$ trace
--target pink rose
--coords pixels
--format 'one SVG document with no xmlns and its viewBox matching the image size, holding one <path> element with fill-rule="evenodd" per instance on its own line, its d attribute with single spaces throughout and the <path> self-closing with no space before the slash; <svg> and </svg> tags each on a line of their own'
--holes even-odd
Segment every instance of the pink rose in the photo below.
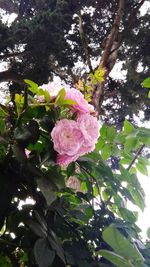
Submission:
<svg viewBox="0 0 150 267">
<path fill-rule="evenodd" d="M 57 156 L 56 163 L 62 166 L 68 166 L 69 163 L 76 161 L 79 157 L 79 155 L 78 154 L 74 156 L 70 156 L 63 154 L 65 155 L 62 155 L 58 154 Z"/>
<path fill-rule="evenodd" d="M 80 115 L 77 120 L 78 125 L 82 132 L 84 137 L 84 142 L 79 152 L 81 155 L 92 152 L 95 148 L 95 143 L 96 145 L 97 140 L 99 137 L 99 128 L 100 130 L 99 124 L 97 118 L 92 116 L 88 114 L 83 114 L 85 115 Z"/>
<path fill-rule="evenodd" d="M 84 115 L 80 115 L 77 120 L 78 125 L 82 132 L 84 136 L 84 139 L 89 142 L 89 144 L 95 143 L 99 137 L 99 130 L 100 128 L 97 118 L 89 114 L 82 114 Z"/>
<path fill-rule="evenodd" d="M 59 121 L 58 121 L 53 129 L 51 133 L 51 135 L 54 145 L 54 149 L 61 155 L 74 156 L 78 154 L 78 152 L 82 145 L 84 141 L 83 135 L 81 130 L 79 128 L 77 122 L 73 121 L 74 120 L 63 119 Z"/>
<path fill-rule="evenodd" d="M 83 94 L 78 90 L 74 88 L 67 88 L 66 93 L 65 99 L 71 99 L 77 102 L 78 103 L 73 105 L 74 110 L 80 113 L 81 114 L 89 113 L 94 110 L 94 107 L 92 105 L 88 104 L 88 103 L 85 99 Z"/>
</svg>

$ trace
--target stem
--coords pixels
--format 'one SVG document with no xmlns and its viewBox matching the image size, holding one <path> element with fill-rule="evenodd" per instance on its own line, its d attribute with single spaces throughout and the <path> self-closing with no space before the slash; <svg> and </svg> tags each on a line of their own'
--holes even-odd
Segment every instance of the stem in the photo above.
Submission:
<svg viewBox="0 0 150 267">
<path fill-rule="evenodd" d="M 100 199 L 100 203 L 104 204 L 103 203 L 103 200 L 102 200 L 99 186 L 97 181 L 95 177 L 87 170 L 83 167 L 80 166 L 80 168 L 84 171 L 92 178 L 96 185 L 97 186 L 98 192 Z"/>
<path fill-rule="evenodd" d="M 129 171 L 133 165 L 140 154 L 145 146 L 144 143 L 137 151 L 133 159 L 129 165 L 127 169 Z"/>
<path fill-rule="evenodd" d="M 56 104 L 54 103 L 39 103 L 35 104 L 30 104 L 27 106 L 32 107 L 45 106 L 54 106 Z"/>
</svg>

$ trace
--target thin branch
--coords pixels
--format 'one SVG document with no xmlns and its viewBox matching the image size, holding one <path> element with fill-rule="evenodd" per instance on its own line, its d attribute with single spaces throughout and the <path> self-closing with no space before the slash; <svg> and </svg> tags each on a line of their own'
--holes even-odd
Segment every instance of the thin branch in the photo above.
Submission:
<svg viewBox="0 0 150 267">
<path fill-rule="evenodd" d="M 137 151 L 133 159 L 129 165 L 127 169 L 129 171 L 133 165 L 140 154 L 145 146 L 146 145 L 142 145 Z"/>
<path fill-rule="evenodd" d="M 25 54 L 30 53 L 26 51 L 21 51 L 23 52 L 16 52 L 9 54 L 0 55 L 0 60 L 6 59 L 14 57 L 19 57 L 24 55 Z"/>
<path fill-rule="evenodd" d="M 80 12 L 78 15 L 79 21 L 79 32 L 81 41 L 85 54 L 87 64 L 89 68 L 90 72 L 93 72 L 93 69 L 91 63 L 89 52 L 88 44 L 87 39 L 83 26 L 82 16 Z"/>
<path fill-rule="evenodd" d="M 100 200 L 100 203 L 103 204 L 104 204 L 104 200 L 103 202 L 100 191 L 99 185 L 96 179 L 87 169 L 82 166 L 79 167 L 84 171 L 92 178 L 96 185 L 98 192 Z"/>
</svg>

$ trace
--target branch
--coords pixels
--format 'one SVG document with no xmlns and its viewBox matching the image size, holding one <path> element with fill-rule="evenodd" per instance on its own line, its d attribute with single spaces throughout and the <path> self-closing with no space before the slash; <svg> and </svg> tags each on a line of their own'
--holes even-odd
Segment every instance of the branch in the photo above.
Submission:
<svg viewBox="0 0 150 267">
<path fill-rule="evenodd" d="M 89 52 L 88 44 L 87 39 L 83 26 L 82 16 L 80 12 L 78 15 L 79 21 L 79 32 L 81 41 L 85 54 L 87 64 L 89 68 L 90 72 L 93 72 L 93 69 L 91 63 Z"/>
<path fill-rule="evenodd" d="M 129 171 L 134 163 L 135 163 L 136 160 L 142 151 L 145 146 L 146 145 L 142 145 L 137 151 L 133 159 L 127 169 Z"/>
<path fill-rule="evenodd" d="M 23 52 L 15 52 L 11 54 L 8 54 L 0 55 L 0 60 L 9 58 L 14 57 L 18 57 L 22 56 L 27 53 L 30 53 L 26 51 L 21 51 Z"/>
<path fill-rule="evenodd" d="M 118 6 L 118 7 L 114 21 L 110 33 L 107 38 L 103 54 L 102 55 L 99 63 L 99 67 L 101 67 L 105 68 L 105 74 L 104 81 L 101 83 L 97 83 L 95 90 L 93 92 L 92 98 L 92 102 L 98 114 L 102 113 L 101 112 L 101 106 L 103 101 L 104 95 L 104 86 L 109 73 L 115 64 L 117 59 L 117 52 L 119 48 L 121 43 L 120 41 L 119 30 L 121 21 L 124 13 L 125 1 L 126 0 L 120 0 Z M 115 56 L 112 62 L 110 62 L 111 66 L 111 68 L 109 68 L 107 64 L 109 61 L 111 54 L 112 56 L 114 52 L 115 54 Z M 117 48 L 115 43 L 117 40 Z M 115 50 L 113 46 L 113 45 L 115 44 Z"/>
<path fill-rule="evenodd" d="M 125 1 L 126 0 L 120 0 L 119 3 L 118 9 L 114 20 L 113 25 L 107 40 L 106 43 L 106 45 L 99 64 L 100 66 L 105 67 L 109 56 L 110 55 L 112 46 L 115 40 L 119 38 L 116 37 L 118 37 L 119 29 L 122 18 L 124 13 Z"/>
<path fill-rule="evenodd" d="M 13 81 L 18 83 L 22 83 L 20 84 L 24 83 L 23 81 L 23 77 L 18 74 L 12 70 L 10 69 L 7 70 L 2 72 L 0 72 L 0 83 L 2 82 L 6 82 Z"/>
</svg>

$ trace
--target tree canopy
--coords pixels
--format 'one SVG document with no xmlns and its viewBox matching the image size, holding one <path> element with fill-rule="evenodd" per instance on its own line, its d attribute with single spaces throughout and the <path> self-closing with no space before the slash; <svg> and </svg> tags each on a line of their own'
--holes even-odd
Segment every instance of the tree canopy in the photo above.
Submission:
<svg viewBox="0 0 150 267">
<path fill-rule="evenodd" d="M 148 229 L 148 241 L 142 241 L 141 230 L 137 225 L 137 213 L 129 211 L 126 203 L 131 202 L 143 211 L 145 206 L 145 194 L 139 181 L 137 171 L 147 176 L 148 172 L 149 161 L 145 155 L 145 150 L 150 147 L 150 134 L 149 129 L 137 126 L 134 122 L 134 114 L 138 114 L 140 110 L 144 111 L 144 120 L 148 119 L 148 102 L 150 83 L 148 46 L 149 42 L 149 12 L 142 16 L 139 10 L 146 1 L 129 0 L 109 1 L 33 0 L 0 0 L 0 7 L 8 14 L 16 13 L 16 17 L 10 25 L 4 23 L 2 15 L 0 26 L 0 57 L 1 63 L 7 63 L 7 69 L 0 72 L 0 82 L 8 82 L 5 86 L 7 93 L 4 103 L 0 103 L 0 265 L 6 267 L 146 267 L 150 266 L 150 237 Z M 123 62 L 122 68 L 127 71 L 126 79 L 114 79 L 110 72 L 118 61 Z M 56 75 L 61 78 L 61 83 L 52 81 Z"/>
<path fill-rule="evenodd" d="M 109 104 L 104 104 L 101 112 L 106 120 L 111 117 L 115 123 L 122 125 L 125 116 L 129 114 L 131 119 L 135 113 L 141 109 L 145 115 L 146 120 L 149 116 L 148 102 L 146 93 L 147 89 L 142 88 L 140 84 L 145 77 L 149 76 L 149 54 L 148 50 L 149 44 L 149 21 L 150 21 L 148 12 L 144 16 L 140 15 L 140 8 L 145 1 L 120 1 L 122 6 L 119 21 L 115 25 L 113 24 L 118 7 L 118 1 L 45 1 L 23 1 L 1 1 L 1 8 L 3 8 L 10 14 L 15 11 L 17 17 L 13 23 L 9 26 L 1 21 L 1 35 L 0 56 L 1 62 L 7 62 L 9 66 L 8 70 L 0 73 L 0 81 L 12 81 L 10 88 L 16 88 L 16 82 L 22 81 L 22 78 L 27 78 L 35 81 L 39 84 L 45 83 L 55 75 L 57 75 L 73 84 L 76 83 L 81 76 L 87 76 L 89 61 L 95 62 L 92 65 L 93 70 L 99 66 L 101 55 L 107 50 L 104 66 L 108 69 L 107 81 L 102 98 L 105 100 L 109 99 Z M 123 62 L 123 68 L 127 73 L 125 80 L 113 79 L 109 74 L 117 60 Z M 81 37 L 81 25 L 79 17 L 82 19 L 82 26 L 83 34 Z M 77 68 L 73 68 L 76 62 L 80 62 Z M 110 38 L 112 29 L 116 33 Z M 86 70 L 82 70 L 81 61 Z M 109 46 L 107 40 L 111 38 Z M 108 110 L 110 116 L 106 116 Z"/>
</svg>

